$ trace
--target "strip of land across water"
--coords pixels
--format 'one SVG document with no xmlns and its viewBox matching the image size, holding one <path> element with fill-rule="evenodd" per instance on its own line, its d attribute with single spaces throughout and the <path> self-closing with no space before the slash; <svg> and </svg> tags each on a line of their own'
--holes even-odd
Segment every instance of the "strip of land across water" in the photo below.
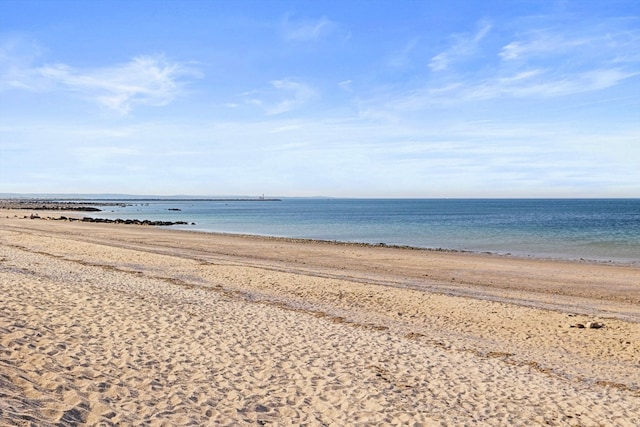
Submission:
<svg viewBox="0 0 640 427">
<path fill-rule="evenodd" d="M 0 425 L 75 425 L 79 423 L 111 425 L 257 425 L 593 425 L 636 426 L 640 419 L 640 266 L 512 258 L 499 256 L 192 232 L 133 225 L 46 220 L 61 215 L 61 211 L 39 211 L 33 220 L 28 210 L 0 210 Z"/>
<path fill-rule="evenodd" d="M 60 211 L 80 211 L 95 212 L 103 210 L 95 206 L 100 206 L 104 207 L 108 206 L 125 205 L 130 203 L 139 202 L 175 201 L 186 202 L 274 202 L 281 201 L 281 199 L 260 197 L 258 198 L 200 198 L 196 199 L 182 198 L 176 199 L 154 198 L 142 198 L 110 199 L 104 198 L 84 202 L 82 201 L 67 201 L 59 199 L 0 199 L 0 209 L 37 210 Z"/>
</svg>

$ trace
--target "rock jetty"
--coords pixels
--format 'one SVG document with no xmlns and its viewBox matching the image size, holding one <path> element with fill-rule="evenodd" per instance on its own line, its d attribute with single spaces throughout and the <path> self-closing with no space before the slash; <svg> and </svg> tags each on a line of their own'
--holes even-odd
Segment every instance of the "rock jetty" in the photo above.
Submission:
<svg viewBox="0 0 640 427">
<path fill-rule="evenodd" d="M 183 225 L 187 225 L 190 223 L 183 221 L 155 221 L 149 220 L 127 219 L 107 219 L 101 218 L 83 217 L 80 221 L 84 222 L 107 223 L 125 224 L 136 225 L 161 226 Z"/>
<path fill-rule="evenodd" d="M 37 214 L 31 214 L 30 216 L 26 216 L 23 218 L 35 219 L 39 219 L 59 221 L 66 221 L 73 222 L 77 221 L 81 222 L 102 223 L 109 223 L 133 225 L 156 226 L 188 225 L 189 223 L 185 221 L 156 221 L 150 220 L 128 219 L 111 219 L 87 217 L 77 218 L 63 216 L 57 217 L 41 217 Z M 191 225 L 195 225 L 195 223 L 191 223 Z"/>
<path fill-rule="evenodd" d="M 46 211 L 72 211 L 95 212 L 102 211 L 99 208 L 81 203 L 73 202 L 44 201 L 36 200 L 24 200 L 8 199 L 6 200 L 0 200 L 0 208 L 3 209 L 39 210 Z M 104 206 L 108 205 L 104 203 L 95 203 Z"/>
</svg>

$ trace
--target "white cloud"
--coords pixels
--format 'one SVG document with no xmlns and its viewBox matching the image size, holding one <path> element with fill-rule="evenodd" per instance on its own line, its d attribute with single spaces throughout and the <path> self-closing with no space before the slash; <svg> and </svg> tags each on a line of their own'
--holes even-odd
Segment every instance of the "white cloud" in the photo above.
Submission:
<svg viewBox="0 0 640 427">
<path fill-rule="evenodd" d="M 282 33 L 285 40 L 292 41 L 311 41 L 319 39 L 331 33 L 336 26 L 336 23 L 325 17 L 315 20 L 295 21 L 291 21 L 287 15 L 282 25 Z"/>
<path fill-rule="evenodd" d="M 439 110 L 453 106 L 463 106 L 470 102 L 490 100 L 529 99 L 534 100 L 558 98 L 569 95 L 600 91 L 630 83 L 630 80 L 640 75 L 638 68 L 640 56 L 637 46 L 640 39 L 640 32 L 631 30 L 605 31 L 601 28 L 578 27 L 570 30 L 534 29 L 524 32 L 493 52 L 484 52 L 485 56 L 494 55 L 503 60 L 494 65 L 488 64 L 480 69 L 470 68 L 453 70 L 445 74 L 431 75 L 429 80 L 420 85 L 407 84 L 403 91 L 384 89 L 368 100 L 360 102 L 361 111 L 367 111 L 368 116 L 400 116 L 405 112 L 427 110 Z M 457 35 L 455 43 L 447 50 L 433 57 L 430 66 L 435 71 L 448 69 L 454 61 L 476 54 L 480 48 L 478 44 L 491 30 L 491 26 L 485 23 L 475 34 Z M 611 24 L 603 23 L 606 29 Z"/>
<path fill-rule="evenodd" d="M 601 69 L 567 75 L 561 75 L 555 76 L 536 70 L 520 73 L 510 77 L 488 80 L 473 87 L 469 87 L 460 95 L 462 99 L 490 99 L 504 97 L 516 97 L 521 98 L 538 97 L 555 97 L 600 90 L 615 86 L 623 80 L 640 74 L 640 73 L 629 73 L 614 69 Z"/>
<path fill-rule="evenodd" d="M 419 39 L 416 37 L 411 40 L 401 49 L 391 55 L 387 61 L 388 65 L 394 68 L 405 68 L 411 65 L 411 55 L 414 50 L 418 44 Z"/>
<path fill-rule="evenodd" d="M 619 85 L 625 80 L 640 75 L 640 72 L 628 72 L 617 69 L 604 69 L 599 69 L 573 73 L 556 73 L 552 70 L 538 69 L 519 71 L 506 76 L 500 75 L 478 80 L 473 79 L 461 80 L 441 86 L 430 85 L 400 93 L 383 93 L 360 104 L 360 116 L 383 121 L 400 117 L 405 112 L 446 109 L 455 106 L 465 106 L 468 102 L 501 99 L 548 99 L 575 94 L 599 91 Z"/>
<path fill-rule="evenodd" d="M 352 92 L 352 86 L 351 88 L 352 82 L 352 80 L 346 80 L 338 83 L 338 86 L 344 90 L 348 92 Z"/>
<path fill-rule="evenodd" d="M 498 79 L 499 82 L 506 85 L 508 84 L 512 84 L 535 77 L 545 72 L 544 70 L 538 69 L 534 69 L 532 70 L 528 70 L 516 73 L 517 74 L 507 77 L 502 77 Z"/>
<path fill-rule="evenodd" d="M 204 123 L 151 121 L 135 125 L 94 128 L 92 122 L 80 127 L 76 124 L 46 126 L 36 131 L 31 121 L 23 124 L 33 150 L 44 154 L 30 169 L 50 174 L 52 180 L 40 185 L 62 185 L 60 175 L 64 175 L 73 191 L 100 178 L 103 185 L 134 186 L 136 192 L 171 192 L 176 182 L 193 194 L 227 193 L 250 194 L 267 190 L 282 195 L 312 195 L 317 192 L 334 195 L 409 196 L 497 196 L 502 190 L 517 194 L 549 195 L 553 173 L 576 174 L 593 171 L 589 178 L 601 193 L 606 195 L 605 179 L 612 180 L 612 190 L 628 182 L 630 174 L 638 171 L 637 131 L 631 125 L 617 132 L 581 132 L 577 140 L 573 123 L 511 123 L 507 121 L 424 120 L 381 124 L 361 119 L 348 120 L 284 119 L 280 116 L 257 121 L 217 122 Z M 0 170 L 9 177 L 26 156 L 16 153 L 12 157 L 2 158 Z M 524 188 L 525 180 L 540 178 L 541 183 Z M 586 181 L 576 178 L 571 182 L 587 191 Z M 618 155 L 610 141 L 615 141 L 627 152 Z M 635 195 L 638 191 L 630 189 L 619 194 Z M 60 163 L 70 169 L 60 174 Z M 144 169 L 138 180 L 135 171 Z M 570 188 L 564 195 L 575 195 Z M 71 162 L 78 162 L 79 167 L 71 167 Z M 150 189 L 136 187 L 149 184 Z M 9 188 L 19 188 L 17 182 Z"/>
<path fill-rule="evenodd" d="M 44 82 L 40 81 L 39 77 L 35 75 L 31 69 L 34 62 L 43 54 L 44 50 L 36 41 L 23 38 L 24 37 L 10 37 L 2 40 L 0 44 L 0 90 L 16 89 L 29 90 L 35 91 L 43 89 Z"/>
<path fill-rule="evenodd" d="M 91 100 L 109 109 L 125 115 L 138 105 L 157 106 L 167 105 L 183 92 L 186 77 L 201 77 L 198 72 L 180 63 L 171 61 L 161 55 L 139 56 L 124 64 L 87 69 L 79 69 L 67 64 L 58 63 L 35 66 L 35 61 L 40 59 L 42 49 L 32 42 L 28 43 L 20 40 L 3 41 L 0 47 L 0 85 L 4 91 L 13 89 L 46 92 L 58 90 L 67 90 L 83 98 Z"/>
<path fill-rule="evenodd" d="M 476 53 L 479 44 L 490 31 L 492 29 L 492 25 L 486 22 L 481 22 L 480 27 L 475 34 L 458 34 L 453 37 L 454 43 L 446 50 L 432 57 L 429 66 L 433 71 L 442 71 L 448 68 L 451 63 L 457 60 L 471 56 Z"/>
<path fill-rule="evenodd" d="M 613 29 L 607 30 L 613 23 L 606 21 L 600 24 L 604 28 L 587 26 L 568 29 L 564 28 L 540 29 L 531 30 L 518 35 L 516 39 L 503 46 L 498 55 L 506 62 L 525 62 L 547 60 L 552 59 L 563 64 L 569 57 L 574 65 L 579 64 L 581 59 L 589 63 L 596 61 L 605 61 L 610 64 L 619 63 L 637 63 L 640 59 L 640 51 L 638 47 L 640 40 L 640 31 Z"/>
<path fill-rule="evenodd" d="M 587 48 L 592 48 L 599 43 L 599 39 L 586 36 L 572 38 L 547 31 L 533 31 L 519 40 L 511 42 L 503 47 L 499 54 L 502 59 L 507 61 L 518 60 L 525 60 L 535 56 L 551 55 L 557 55 L 569 51 L 575 50 L 582 47 Z"/>
<path fill-rule="evenodd" d="M 128 114 L 135 105 L 162 106 L 166 105 L 182 93 L 184 83 L 181 77 L 198 75 L 196 72 L 178 63 L 169 61 L 162 55 L 154 56 L 140 56 L 125 64 L 110 67 L 87 70 L 76 70 L 67 65 L 58 64 L 41 67 L 35 70 L 44 78 L 92 99 L 106 107 L 122 114 Z"/>
<path fill-rule="evenodd" d="M 536 37 L 535 39 L 526 41 L 520 40 L 511 42 L 502 48 L 499 54 L 500 57 L 505 60 L 516 60 L 529 55 L 532 53 L 549 52 L 553 51 L 558 48 L 557 41 L 553 41 L 551 37 Z"/>
<path fill-rule="evenodd" d="M 318 92 L 311 86 L 298 80 L 291 78 L 285 78 L 278 80 L 273 80 L 269 82 L 269 86 L 261 89 L 246 91 L 238 95 L 244 99 L 245 105 L 249 105 L 260 108 L 264 113 L 270 116 L 274 116 L 294 110 L 301 107 L 318 96 Z"/>
</svg>

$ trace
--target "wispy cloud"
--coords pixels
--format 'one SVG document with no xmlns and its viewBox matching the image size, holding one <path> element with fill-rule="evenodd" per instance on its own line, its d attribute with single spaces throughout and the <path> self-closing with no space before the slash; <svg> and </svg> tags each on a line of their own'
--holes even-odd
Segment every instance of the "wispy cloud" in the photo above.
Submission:
<svg viewBox="0 0 640 427">
<path fill-rule="evenodd" d="M 582 47 L 593 46 L 594 40 L 588 37 L 566 38 L 568 37 L 559 34 L 555 34 L 548 31 L 538 31 L 531 32 L 525 36 L 521 36 L 516 40 L 509 43 L 502 48 L 498 56 L 505 60 L 521 60 L 530 59 L 534 57 L 546 56 L 551 54 L 555 55 Z"/>
<path fill-rule="evenodd" d="M 551 58 L 555 60 L 568 56 L 574 61 L 579 56 L 585 57 L 591 62 L 595 59 L 608 60 L 620 62 L 637 62 L 640 58 L 640 51 L 637 47 L 640 43 L 640 31 L 615 28 L 616 20 L 600 22 L 601 28 L 584 25 L 571 28 L 570 32 L 565 28 L 552 28 L 533 29 L 517 34 L 514 40 L 503 46 L 498 55 L 505 61 L 530 61 L 543 60 Z"/>
<path fill-rule="evenodd" d="M 338 83 L 338 86 L 342 89 L 348 92 L 352 92 L 353 91 L 352 86 L 352 80 L 346 80 Z"/>
<path fill-rule="evenodd" d="M 289 112 L 301 107 L 318 96 L 317 90 L 310 85 L 298 80 L 289 78 L 270 81 L 270 88 L 245 92 L 239 95 L 245 98 L 245 103 L 256 106 L 264 110 L 266 115 L 273 116 Z"/>
<path fill-rule="evenodd" d="M 90 100 L 125 116 L 135 107 L 140 105 L 153 106 L 165 106 L 183 93 L 187 78 L 202 77 L 198 71 L 184 64 L 167 59 L 163 54 L 137 56 L 127 63 L 87 69 L 77 68 L 64 63 L 36 64 L 42 61 L 41 54 L 42 49 L 35 43 L 22 40 L 3 41 L 0 47 L 0 87 L 4 90 L 26 90 L 38 92 L 68 91 L 82 98 Z"/>
<path fill-rule="evenodd" d="M 336 23 L 323 16 L 321 18 L 313 20 L 293 20 L 290 16 L 286 16 L 282 24 L 282 35 L 286 41 L 300 41 L 300 42 L 317 40 L 330 34 L 336 27 Z"/>
<path fill-rule="evenodd" d="M 160 54 L 155 56 L 140 56 L 125 64 L 110 67 L 88 70 L 77 70 L 63 64 L 47 65 L 36 70 L 41 76 L 96 101 L 106 107 L 122 114 L 128 114 L 135 105 L 159 106 L 165 106 L 183 92 L 184 83 L 183 78 L 187 76 L 191 77 L 198 76 L 197 72 L 179 63 L 170 61 Z"/>
<path fill-rule="evenodd" d="M 404 68 L 411 65 L 411 54 L 416 48 L 420 39 L 416 37 L 407 42 L 402 48 L 392 54 L 387 61 L 388 65 L 394 68 Z"/>
<path fill-rule="evenodd" d="M 21 37 L 15 36 L 2 39 L 0 43 L 0 90 L 20 89 L 27 90 L 41 90 L 44 82 L 32 71 L 33 64 L 43 53 L 44 49 L 34 40 Z"/>
<path fill-rule="evenodd" d="M 447 73 L 431 74 L 429 79 L 417 85 L 406 84 L 401 92 L 394 88 L 381 91 L 367 100 L 359 102 L 360 111 L 365 111 L 368 117 L 399 117 L 404 112 L 447 108 L 453 106 L 463 106 L 470 102 L 490 100 L 528 99 L 532 100 L 551 99 L 576 94 L 601 91 L 618 86 L 639 75 L 640 52 L 637 47 L 640 42 L 640 32 L 631 30 L 604 31 L 600 28 L 592 29 L 585 25 L 572 27 L 570 31 L 548 27 L 540 28 L 531 28 L 515 35 L 505 35 L 503 28 L 494 29 L 496 36 L 510 41 L 497 46 L 492 43 L 480 43 L 492 29 L 491 24 L 483 23 L 475 34 L 455 35 L 455 43 L 448 49 L 432 58 L 430 66 L 433 71 L 449 69 Z M 474 67 L 453 67 L 452 63 L 477 54 L 498 59 L 478 69 Z M 614 26 L 604 21 L 603 27 Z"/>
<path fill-rule="evenodd" d="M 441 86 L 430 86 L 422 87 L 400 93 L 385 93 L 360 103 L 361 116 L 388 121 L 397 119 L 404 112 L 449 108 L 455 106 L 463 106 L 471 102 L 501 99 L 548 99 L 575 94 L 599 91 L 621 84 L 625 80 L 640 75 L 640 72 L 629 72 L 614 68 L 604 68 L 572 73 L 557 73 L 548 69 L 535 69 L 518 72 L 504 76 L 495 76 L 477 80 L 473 79 L 463 80 Z"/>
<path fill-rule="evenodd" d="M 448 68 L 451 63 L 457 60 L 471 56 L 477 52 L 479 44 L 492 29 L 492 24 L 482 21 L 479 28 L 474 34 L 457 34 L 453 36 L 453 43 L 449 48 L 431 58 L 429 66 L 433 71 L 442 71 Z"/>
<path fill-rule="evenodd" d="M 267 114 L 274 115 L 284 113 L 303 105 L 317 96 L 317 92 L 310 86 L 301 82 L 289 79 L 272 81 L 271 85 L 275 88 L 289 94 L 290 96 L 282 100 L 275 105 L 267 109 Z"/>
<path fill-rule="evenodd" d="M 640 74 L 626 72 L 616 69 L 600 69 L 577 73 L 560 75 L 554 75 L 538 70 L 519 73 L 511 77 L 490 79 L 472 87 L 467 87 L 463 93 L 459 94 L 462 99 L 491 99 L 503 97 L 533 98 L 564 96 L 579 93 L 590 92 L 605 89 L 617 85 L 623 80 Z"/>
</svg>

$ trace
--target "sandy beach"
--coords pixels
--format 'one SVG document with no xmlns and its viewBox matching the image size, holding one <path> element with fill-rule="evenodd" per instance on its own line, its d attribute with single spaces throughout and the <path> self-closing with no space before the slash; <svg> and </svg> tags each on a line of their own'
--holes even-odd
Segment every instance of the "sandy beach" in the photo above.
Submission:
<svg viewBox="0 0 640 427">
<path fill-rule="evenodd" d="M 0 426 L 138 425 L 280 425 L 335 426 L 356 425 L 463 426 L 640 426 L 640 266 L 514 258 L 501 256 L 190 232 L 146 226 L 53 221 L 45 216 L 60 217 L 60 212 L 37 212 L 41 219 L 28 219 L 29 211 L 0 210 Z"/>
</svg>

